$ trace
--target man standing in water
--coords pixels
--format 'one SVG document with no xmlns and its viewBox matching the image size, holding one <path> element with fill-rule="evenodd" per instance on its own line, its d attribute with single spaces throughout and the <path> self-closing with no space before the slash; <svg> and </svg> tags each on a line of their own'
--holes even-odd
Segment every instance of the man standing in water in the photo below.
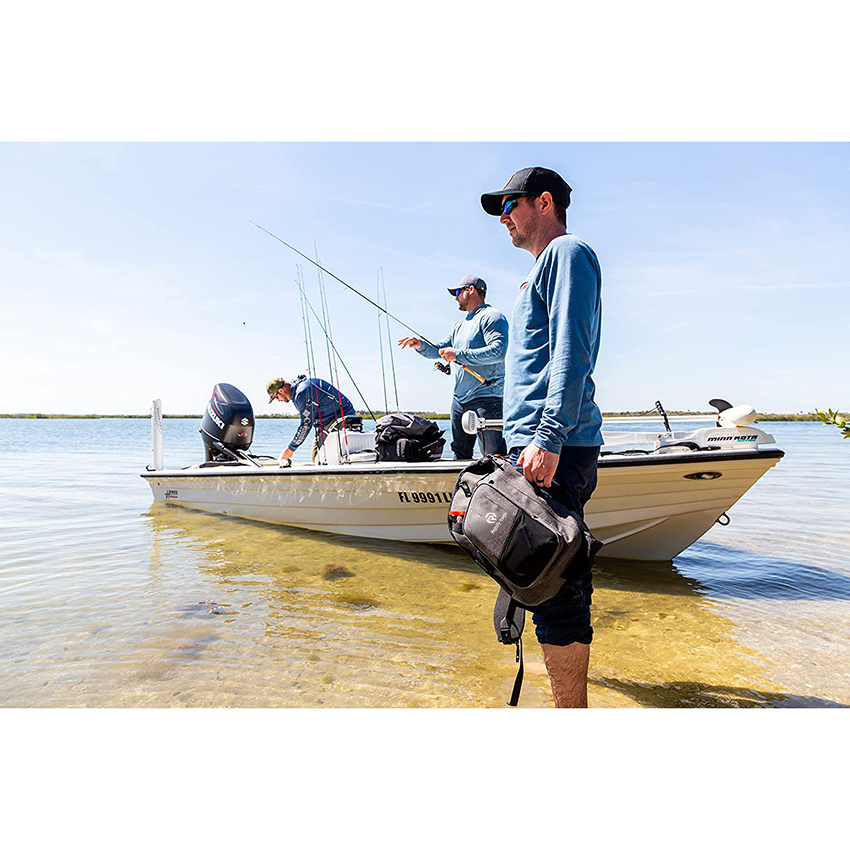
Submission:
<svg viewBox="0 0 850 850">
<path fill-rule="evenodd" d="M 308 378 L 304 375 L 299 375 L 292 383 L 280 377 L 267 381 L 267 389 L 270 403 L 276 400 L 287 403 L 291 401 L 301 417 L 300 425 L 290 444 L 280 456 L 281 466 L 291 466 L 291 458 L 299 446 L 305 441 L 313 427 L 317 430 L 313 447 L 313 458 L 335 422 L 343 419 L 348 429 L 353 424 L 360 425 L 361 421 L 352 404 L 338 389 L 325 380 L 318 378 Z"/>
<path fill-rule="evenodd" d="M 536 260 L 527 278 L 521 283 L 511 323 L 514 335 L 507 355 L 504 403 L 504 435 L 511 459 L 530 481 L 547 488 L 555 484 L 552 495 L 580 516 L 596 485 L 602 418 L 594 399 L 595 387 L 592 376 L 598 353 L 601 325 L 601 270 L 594 250 L 566 231 L 566 210 L 570 203 L 571 187 L 554 171 L 538 166 L 515 172 L 502 189 L 482 195 L 481 202 L 486 213 L 500 217 L 516 247 L 529 251 Z M 550 678 L 556 707 L 587 707 L 587 676 L 592 629 L 590 622 L 592 579 L 590 574 L 578 585 L 564 585 L 555 597 L 535 609 L 533 619 Z"/>
<path fill-rule="evenodd" d="M 473 409 L 482 419 L 501 419 L 505 369 L 504 360 L 508 342 L 508 322 L 503 314 L 485 302 L 487 285 L 480 277 L 469 275 L 447 291 L 457 300 L 458 309 L 467 313 L 464 319 L 456 323 L 449 336 L 434 345 L 414 337 L 404 338 L 397 343 L 403 347 L 412 347 L 423 356 L 432 360 L 442 359 L 447 363 L 455 362 L 457 367 L 468 366 L 478 374 L 481 379 L 465 369 L 456 367 L 454 392 L 451 406 L 452 440 L 451 446 L 456 459 L 472 459 L 476 437 L 465 432 L 461 426 L 462 413 Z M 480 433 L 482 452 L 504 455 L 507 450 L 500 430 L 489 429 Z"/>
</svg>

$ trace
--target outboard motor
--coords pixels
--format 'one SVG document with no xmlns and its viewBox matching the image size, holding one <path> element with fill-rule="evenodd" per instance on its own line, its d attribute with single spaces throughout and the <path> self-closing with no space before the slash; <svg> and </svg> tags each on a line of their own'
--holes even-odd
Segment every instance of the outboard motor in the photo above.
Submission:
<svg viewBox="0 0 850 850">
<path fill-rule="evenodd" d="M 218 383 L 214 388 L 211 399 L 208 403 L 199 429 L 205 446 L 207 462 L 218 462 L 244 459 L 244 454 L 251 445 L 254 427 L 254 417 L 251 403 L 243 393 L 232 385 L 225 383 Z"/>
</svg>

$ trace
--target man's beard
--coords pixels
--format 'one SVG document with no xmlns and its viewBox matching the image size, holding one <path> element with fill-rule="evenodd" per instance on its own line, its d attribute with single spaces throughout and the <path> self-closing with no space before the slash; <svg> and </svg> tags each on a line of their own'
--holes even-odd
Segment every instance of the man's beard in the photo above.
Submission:
<svg viewBox="0 0 850 850">
<path fill-rule="evenodd" d="M 523 234 L 517 228 L 512 238 L 512 244 L 518 248 L 526 248 L 531 243 L 536 232 L 537 231 L 536 222 L 533 221 L 529 222 L 527 232 Z"/>
</svg>

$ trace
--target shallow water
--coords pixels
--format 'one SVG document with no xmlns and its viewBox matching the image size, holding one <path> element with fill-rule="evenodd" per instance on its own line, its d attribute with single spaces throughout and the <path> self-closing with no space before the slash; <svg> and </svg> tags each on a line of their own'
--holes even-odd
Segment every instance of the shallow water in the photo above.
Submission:
<svg viewBox="0 0 850 850">
<path fill-rule="evenodd" d="M 0 420 L 0 705 L 7 706 L 484 707 L 505 705 L 516 669 L 513 650 L 496 643 L 491 622 L 496 586 L 454 547 L 379 542 L 338 537 L 155 505 L 140 472 L 150 460 L 150 428 L 148 420 Z M 850 442 L 818 423 L 766 423 L 787 455 L 730 512 L 731 526 L 715 528 L 670 565 L 599 560 L 596 572 L 589 698 L 591 706 L 850 706 L 850 554 Z M 192 463 L 202 455 L 196 420 L 164 420 L 166 467 Z M 552 702 L 540 652 L 529 627 L 525 638 L 526 678 L 520 705 L 546 707 Z M 253 450 L 277 455 L 294 431 L 293 420 L 259 420 Z"/>
</svg>

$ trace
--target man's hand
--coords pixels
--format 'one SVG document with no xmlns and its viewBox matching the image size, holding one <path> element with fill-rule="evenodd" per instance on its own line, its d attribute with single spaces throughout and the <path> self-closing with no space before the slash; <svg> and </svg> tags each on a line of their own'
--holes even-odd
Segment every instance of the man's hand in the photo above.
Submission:
<svg viewBox="0 0 850 850">
<path fill-rule="evenodd" d="M 398 345 L 402 347 L 412 347 L 418 350 L 421 346 L 421 340 L 417 338 L 413 337 L 405 338 L 398 341 Z"/>
<path fill-rule="evenodd" d="M 560 454 L 542 449 L 533 444 L 525 447 L 519 457 L 518 462 L 527 480 L 542 487 L 550 487 L 560 459 Z"/>
<path fill-rule="evenodd" d="M 291 465 L 291 458 L 294 453 L 290 448 L 286 448 L 281 454 L 279 459 L 281 467 L 286 467 Z"/>
<path fill-rule="evenodd" d="M 456 360 L 456 356 L 454 348 L 450 347 L 439 349 L 438 352 L 441 358 L 448 362 L 452 362 Z"/>
</svg>

